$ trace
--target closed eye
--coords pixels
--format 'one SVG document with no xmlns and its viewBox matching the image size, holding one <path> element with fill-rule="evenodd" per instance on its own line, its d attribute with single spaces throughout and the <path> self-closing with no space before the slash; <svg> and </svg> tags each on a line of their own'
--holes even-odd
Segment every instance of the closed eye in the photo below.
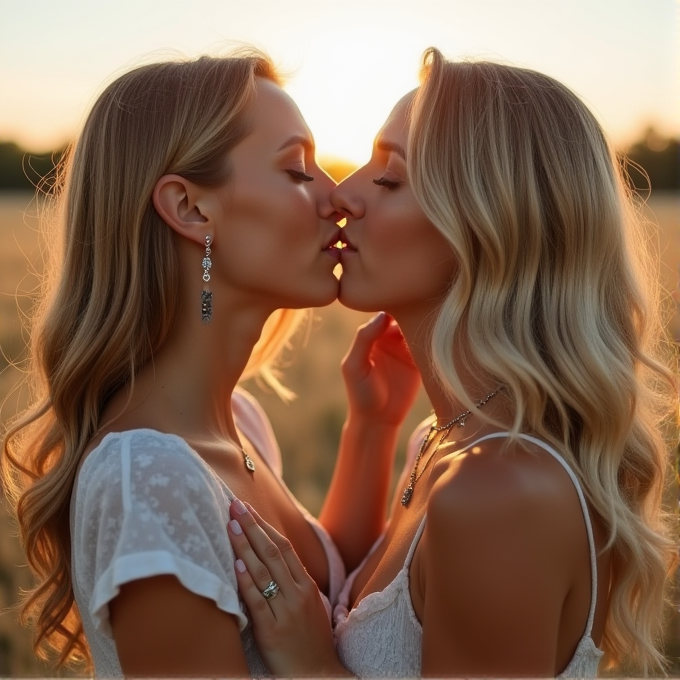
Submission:
<svg viewBox="0 0 680 680">
<path fill-rule="evenodd" d="M 314 181 L 314 177 L 311 176 L 301 171 L 293 169 L 287 169 L 286 171 L 293 179 L 297 181 L 308 182 Z"/>
<path fill-rule="evenodd" d="M 385 188 L 389 190 L 397 189 L 401 184 L 401 182 L 387 179 L 384 177 L 373 180 L 373 183 L 377 185 Z"/>
</svg>

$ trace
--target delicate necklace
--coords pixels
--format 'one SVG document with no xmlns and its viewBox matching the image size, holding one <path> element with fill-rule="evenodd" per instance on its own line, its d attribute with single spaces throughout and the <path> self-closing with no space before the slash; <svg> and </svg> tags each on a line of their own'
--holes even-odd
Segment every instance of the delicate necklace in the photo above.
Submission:
<svg viewBox="0 0 680 680">
<path fill-rule="evenodd" d="M 402 506 L 407 507 L 413 494 L 415 484 L 420 478 L 450 432 L 456 424 L 460 427 L 464 427 L 467 419 L 473 413 L 469 410 L 467 410 L 444 425 L 440 426 L 433 424 L 429 429 L 422 442 L 415 460 L 413 469 L 410 475 L 409 482 L 402 494 L 401 501 Z M 434 437 L 432 436 L 439 432 L 444 432 L 431 455 L 420 472 L 418 475 L 418 466 L 424 452 Z M 501 388 L 499 387 L 476 403 L 477 408 L 484 406 L 492 398 L 496 395 Z"/>
<path fill-rule="evenodd" d="M 253 461 L 247 453 L 243 447 L 241 447 L 241 451 L 243 455 L 245 467 L 250 473 L 254 473 L 255 469 L 255 465 Z"/>
<path fill-rule="evenodd" d="M 248 454 L 245 449 L 240 443 L 234 442 L 235 445 L 241 453 L 243 457 L 244 463 L 247 470 L 251 473 L 255 473 L 255 465 L 253 460 Z"/>
</svg>

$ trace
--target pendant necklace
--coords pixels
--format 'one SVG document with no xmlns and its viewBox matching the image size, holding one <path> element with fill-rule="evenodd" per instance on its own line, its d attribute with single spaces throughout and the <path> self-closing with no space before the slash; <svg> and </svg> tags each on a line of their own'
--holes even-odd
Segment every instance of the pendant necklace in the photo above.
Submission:
<svg viewBox="0 0 680 680">
<path fill-rule="evenodd" d="M 248 454 L 245 449 L 240 443 L 234 442 L 234 444 L 238 449 L 242 455 L 245 466 L 247 470 L 251 473 L 255 473 L 255 464 L 251 457 Z"/>
<path fill-rule="evenodd" d="M 250 473 L 254 473 L 255 469 L 255 465 L 253 460 L 251 458 L 247 453 L 243 447 L 241 447 L 241 451 L 243 455 L 244 459 L 244 463 L 246 468 Z"/>
<path fill-rule="evenodd" d="M 401 502 L 402 506 L 407 507 L 412 497 L 415 485 L 422 475 L 440 447 L 455 425 L 459 427 L 464 427 L 467 419 L 473 413 L 469 410 L 467 410 L 447 423 L 441 426 L 434 424 L 430 427 L 421 444 L 415 460 L 413 469 L 410 475 L 408 484 L 402 493 Z M 424 466 L 422 470 L 418 474 L 418 467 L 423 454 L 435 435 L 440 432 L 444 432 Z M 501 388 L 498 387 L 482 399 L 475 404 L 478 408 L 482 407 L 492 398 L 496 395 Z"/>
</svg>

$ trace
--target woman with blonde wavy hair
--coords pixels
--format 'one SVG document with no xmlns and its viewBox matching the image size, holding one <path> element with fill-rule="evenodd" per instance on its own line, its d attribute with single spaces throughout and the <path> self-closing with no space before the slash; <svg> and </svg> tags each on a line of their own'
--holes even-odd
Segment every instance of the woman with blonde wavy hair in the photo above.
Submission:
<svg viewBox="0 0 680 680">
<path fill-rule="evenodd" d="M 285 398 L 273 370 L 275 358 L 295 330 L 304 307 L 327 305 L 337 297 L 338 213 L 329 200 L 333 182 L 316 164 L 312 135 L 294 103 L 283 91 L 271 61 L 253 50 L 227 57 L 149 64 L 119 76 L 97 99 L 63 169 L 61 226 L 55 263 L 48 267 L 44 301 L 32 329 L 34 405 L 8 428 L 1 467 L 5 485 L 14 498 L 24 547 L 37 584 L 23 605 L 24 616 L 36 629 L 36 650 L 56 650 L 58 666 L 82 658 L 103 676 L 263 676 L 269 672 L 256 648 L 237 591 L 233 554 L 226 528 L 234 494 L 249 502 L 293 544 L 312 580 L 311 614 L 327 617 L 345 576 L 342 559 L 327 531 L 296 502 L 282 481 L 280 456 L 268 422 L 257 403 L 236 385 L 241 379 L 258 374 Z M 334 645 L 327 625 L 311 635 L 305 659 L 296 659 L 295 672 L 303 673 Z M 324 511 L 327 524 L 342 511 L 345 496 L 362 488 L 358 480 L 329 496 Z M 276 598 L 279 588 L 273 581 L 261 588 L 265 597 Z M 351 465 L 357 454 L 346 446 L 341 455 Z M 335 536 L 350 543 L 335 520 Z M 363 543 L 373 542 L 378 521 Z"/>
<path fill-rule="evenodd" d="M 339 301 L 356 310 L 386 310 L 400 326 L 435 412 L 414 435 L 385 530 L 361 565 L 349 577 L 334 613 L 338 659 L 359 677 L 510 677 L 593 676 L 601 669 L 632 661 L 643 674 L 663 667 L 661 636 L 665 592 L 675 548 L 661 502 L 670 469 L 668 434 L 677 403 L 668 344 L 664 339 L 655 267 L 618 162 L 593 116 L 574 94 L 552 78 L 530 70 L 484 62 L 448 62 L 434 48 L 426 51 L 421 86 L 398 103 L 376 139 L 371 160 L 334 190 L 332 202 L 346 218 Z M 245 533 L 232 535 L 241 592 L 254 617 L 256 639 L 267 659 L 297 649 L 308 628 L 282 597 L 266 603 L 260 594 L 263 578 L 275 578 L 284 594 L 304 577 L 289 543 L 250 511 L 240 516 L 231 512 Z M 366 381 L 382 379 L 367 350 L 363 363 Z M 382 344 L 377 334 L 372 352 Z"/>
</svg>

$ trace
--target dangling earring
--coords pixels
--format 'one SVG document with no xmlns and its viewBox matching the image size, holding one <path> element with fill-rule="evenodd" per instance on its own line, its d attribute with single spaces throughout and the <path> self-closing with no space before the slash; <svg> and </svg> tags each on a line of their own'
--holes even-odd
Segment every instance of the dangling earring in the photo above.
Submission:
<svg viewBox="0 0 680 680">
<path fill-rule="evenodd" d="M 211 251 L 212 237 L 209 235 L 205 235 L 205 255 L 202 261 L 204 271 L 202 279 L 205 283 L 201 295 L 201 315 L 202 321 L 205 325 L 210 322 L 212 315 L 212 293 L 208 288 L 208 283 L 211 277 L 209 271 L 212 265 L 210 257 Z"/>
</svg>

